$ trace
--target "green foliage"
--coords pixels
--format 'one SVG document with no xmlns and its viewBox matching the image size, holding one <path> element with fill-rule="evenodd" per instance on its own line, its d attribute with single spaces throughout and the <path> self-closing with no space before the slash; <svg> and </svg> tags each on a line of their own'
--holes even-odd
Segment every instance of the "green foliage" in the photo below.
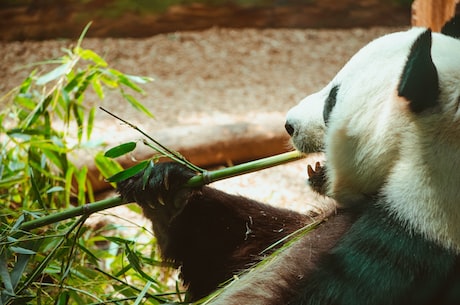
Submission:
<svg viewBox="0 0 460 305">
<path fill-rule="evenodd" d="M 106 170 L 110 167 L 107 165 L 114 161 L 112 159 L 132 152 L 136 147 L 136 142 L 128 142 L 109 149 L 102 157 L 101 155 L 96 157 L 96 164 L 100 171 L 105 174 L 105 176 L 109 182 L 119 182 L 135 175 L 145 169 L 144 175 L 144 179 L 148 178 L 149 173 L 152 169 L 154 165 L 160 158 L 164 157 L 186 166 L 198 173 L 202 173 L 205 171 L 189 161 L 179 153 L 170 149 L 159 142 L 135 125 L 121 118 L 101 107 L 102 110 L 120 121 L 136 130 L 147 139 L 143 141 L 144 144 L 152 149 L 156 154 L 149 160 L 145 160 L 125 170 L 111 172 Z"/>
<path fill-rule="evenodd" d="M 78 150 L 97 146 L 91 139 L 96 110 L 85 99 L 86 93 L 90 88 L 103 100 L 106 90 L 118 90 L 128 103 L 148 115 L 153 116 L 129 91 L 144 93 L 139 86 L 151 80 L 145 77 L 128 75 L 109 67 L 107 62 L 93 51 L 82 47 L 82 40 L 87 27 L 74 48 L 65 50 L 59 59 L 42 63 L 15 89 L 2 98 L 2 104 L 8 105 L 0 111 L 0 214 L 0 304 L 130 304 L 134 303 L 157 304 L 165 300 L 165 288 L 156 279 L 159 273 L 169 272 L 155 267 L 160 265 L 152 243 L 133 243 L 145 229 L 138 227 L 129 239 L 114 235 L 124 228 L 112 224 L 90 227 L 85 224 L 89 213 L 80 217 L 57 222 L 44 227 L 25 225 L 45 217 L 65 215 L 71 206 L 82 205 L 95 200 L 86 167 L 78 167 L 70 157 Z M 105 158 L 101 163 L 111 175 L 122 169 L 115 161 Z M 53 68 L 44 73 L 40 73 L 52 64 Z M 66 217 L 57 217 L 60 221 Z"/>
<path fill-rule="evenodd" d="M 7 96 L 11 101 L 11 106 L 0 113 L 1 133 L 5 136 L 1 137 L 0 148 L 2 160 L 0 170 L 0 200 L 5 202 L 5 206 L 27 209 L 40 208 L 44 209 L 68 207 L 73 197 L 80 205 L 93 198 L 91 187 L 87 178 L 87 167 L 77 168 L 69 159 L 70 155 L 79 149 L 95 146 L 90 140 L 94 121 L 95 109 L 83 103 L 86 90 L 91 86 L 100 98 L 104 99 L 104 88 L 117 89 L 128 102 L 136 108 L 152 116 L 133 96 L 126 92 L 127 88 L 143 94 L 143 90 L 135 83 L 146 83 L 149 78 L 128 75 L 107 67 L 107 63 L 93 51 L 81 48 L 81 39 L 73 50 L 65 50 L 66 54 L 58 60 L 46 63 L 59 63 L 57 67 L 44 75 L 38 76 L 35 69 L 24 82 Z"/>
</svg>

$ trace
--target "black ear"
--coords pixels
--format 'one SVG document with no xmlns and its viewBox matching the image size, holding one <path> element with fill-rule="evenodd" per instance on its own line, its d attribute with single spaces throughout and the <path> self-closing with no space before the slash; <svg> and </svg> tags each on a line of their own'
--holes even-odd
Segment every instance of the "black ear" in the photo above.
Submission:
<svg viewBox="0 0 460 305">
<path fill-rule="evenodd" d="M 438 76 L 436 68 L 432 60 L 431 53 L 431 45 L 432 43 L 431 30 L 428 29 L 421 34 L 416 40 L 412 46 L 406 63 L 403 70 L 398 88 L 398 95 L 408 100 L 410 108 L 413 112 L 418 113 L 426 109 L 433 107 L 437 105 L 439 92 Z"/>
<path fill-rule="evenodd" d="M 460 38 L 460 15 L 456 15 L 442 27 L 441 32 L 442 33 L 449 36 L 456 38 Z"/>
</svg>

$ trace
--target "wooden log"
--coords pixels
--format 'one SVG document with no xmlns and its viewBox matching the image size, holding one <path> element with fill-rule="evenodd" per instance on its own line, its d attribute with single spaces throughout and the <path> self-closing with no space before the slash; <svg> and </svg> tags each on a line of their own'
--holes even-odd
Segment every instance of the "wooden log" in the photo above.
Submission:
<svg viewBox="0 0 460 305">
<path fill-rule="evenodd" d="M 412 5 L 412 25 L 414 26 L 427 27 L 432 29 L 432 31 L 439 32 L 444 24 L 455 15 L 456 6 L 459 0 L 415 0 Z"/>
</svg>

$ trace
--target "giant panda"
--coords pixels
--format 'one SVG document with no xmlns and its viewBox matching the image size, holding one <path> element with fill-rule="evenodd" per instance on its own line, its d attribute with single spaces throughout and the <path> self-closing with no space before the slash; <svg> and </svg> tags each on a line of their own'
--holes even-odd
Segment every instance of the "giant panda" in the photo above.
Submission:
<svg viewBox="0 0 460 305">
<path fill-rule="evenodd" d="M 188 288 L 188 302 L 194 302 L 218 289 L 222 283 L 234 278 L 230 285 L 218 291 L 207 304 L 341 304 L 346 305 L 403 304 L 460 304 L 460 41 L 452 36 L 459 36 L 458 19 L 454 19 L 443 28 L 446 34 L 432 33 L 429 29 L 417 28 L 386 35 L 371 42 L 353 56 L 324 89 L 307 97 L 287 113 L 286 128 L 295 147 L 305 153 L 324 151 L 327 164 L 323 167 L 309 170 L 311 177 L 327 195 L 336 200 L 338 208 L 322 215 L 307 215 L 274 207 L 246 198 L 228 194 L 209 187 L 185 188 L 184 183 L 196 173 L 176 163 L 161 163 L 156 165 L 146 181 L 142 173 L 118 184 L 118 191 L 125 200 L 138 203 L 152 223 L 163 257 L 180 267 L 183 279 Z M 315 225 L 314 230 L 286 242 L 286 237 L 308 225 Z M 274 251 L 278 252 L 258 268 L 251 268 Z"/>
</svg>

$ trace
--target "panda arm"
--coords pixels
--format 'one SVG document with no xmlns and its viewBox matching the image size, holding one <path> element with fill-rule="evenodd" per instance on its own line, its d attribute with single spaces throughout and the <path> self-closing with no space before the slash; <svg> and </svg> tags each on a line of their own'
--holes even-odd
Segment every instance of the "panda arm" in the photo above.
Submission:
<svg viewBox="0 0 460 305">
<path fill-rule="evenodd" d="M 346 209 L 348 210 L 338 210 L 323 221 L 311 231 L 306 233 L 298 239 L 282 249 L 262 264 L 244 273 L 238 277 L 229 285 L 220 290 L 216 297 L 208 305 L 244 304 L 259 305 L 273 305 L 286 304 L 302 289 L 303 279 L 308 279 L 317 268 L 318 260 L 335 246 L 337 242 L 348 230 L 360 213 L 358 210 Z"/>
<path fill-rule="evenodd" d="M 275 208 L 244 197 L 227 194 L 209 187 L 185 188 L 185 182 L 195 174 L 183 166 L 174 163 L 161 163 L 155 165 L 146 183 L 142 173 L 118 184 L 118 191 L 127 202 L 137 202 L 143 209 L 144 215 L 151 220 L 152 224 L 163 258 L 181 267 L 182 276 L 192 300 L 205 296 L 216 289 L 218 285 L 229 279 L 235 274 L 249 267 L 260 260 L 264 249 L 312 221 L 311 217 L 288 210 Z"/>
</svg>

